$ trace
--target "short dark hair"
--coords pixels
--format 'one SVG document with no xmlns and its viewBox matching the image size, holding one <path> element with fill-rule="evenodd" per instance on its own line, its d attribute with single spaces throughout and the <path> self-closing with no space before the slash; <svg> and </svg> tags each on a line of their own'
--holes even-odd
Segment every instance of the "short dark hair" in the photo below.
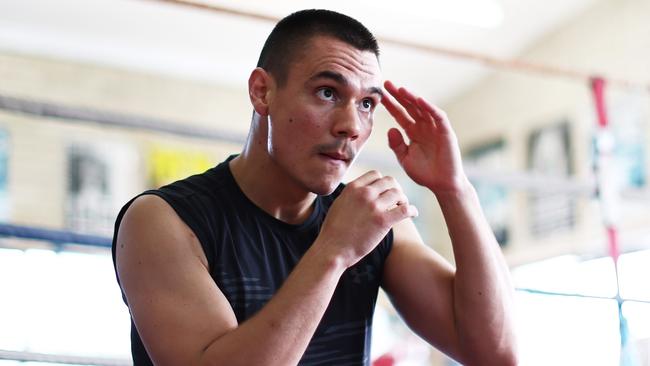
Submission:
<svg viewBox="0 0 650 366">
<path fill-rule="evenodd" d="M 344 42 L 362 51 L 370 51 L 379 57 L 379 49 L 376 38 L 365 26 L 358 21 L 346 15 L 329 10 L 317 9 L 310 9 L 293 13 L 279 21 L 269 35 L 260 54 L 257 66 L 263 68 L 274 77 L 279 86 L 283 86 L 288 79 L 289 67 L 299 51 L 303 51 L 312 37 L 321 35 L 329 36 Z"/>
</svg>

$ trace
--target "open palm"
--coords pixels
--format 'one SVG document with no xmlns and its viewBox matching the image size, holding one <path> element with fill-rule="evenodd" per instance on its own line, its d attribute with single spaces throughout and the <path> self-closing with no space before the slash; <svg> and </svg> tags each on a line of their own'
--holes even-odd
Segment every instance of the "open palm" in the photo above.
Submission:
<svg viewBox="0 0 650 366">
<path fill-rule="evenodd" d="M 409 140 L 407 144 L 399 129 L 391 128 L 388 133 L 389 145 L 396 155 L 399 162 L 409 177 L 417 183 L 430 189 L 435 193 L 450 192 L 460 189 L 466 178 L 463 171 L 460 152 L 455 134 L 445 113 L 421 98 L 415 96 L 404 88 L 398 88 L 388 80 L 384 85 L 389 94 L 394 97 L 395 101 L 387 95 L 382 98 L 382 103 L 404 131 Z"/>
</svg>

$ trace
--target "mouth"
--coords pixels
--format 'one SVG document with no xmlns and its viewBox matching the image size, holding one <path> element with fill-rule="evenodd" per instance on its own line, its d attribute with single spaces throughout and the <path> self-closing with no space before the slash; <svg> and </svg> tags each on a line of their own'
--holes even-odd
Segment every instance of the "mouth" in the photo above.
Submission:
<svg viewBox="0 0 650 366">
<path fill-rule="evenodd" d="M 318 154 L 323 158 L 328 160 L 334 163 L 342 163 L 348 165 L 351 160 L 351 158 L 347 155 L 343 153 L 335 152 L 322 152 Z"/>
</svg>

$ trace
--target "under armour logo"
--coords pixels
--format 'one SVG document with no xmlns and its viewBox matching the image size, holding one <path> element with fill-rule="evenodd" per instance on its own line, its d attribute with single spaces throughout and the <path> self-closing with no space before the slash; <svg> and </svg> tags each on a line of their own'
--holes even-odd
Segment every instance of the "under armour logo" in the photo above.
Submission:
<svg viewBox="0 0 650 366">
<path fill-rule="evenodd" d="M 366 278 L 366 282 L 373 280 L 375 276 L 374 275 L 373 273 L 374 267 L 370 265 L 366 264 L 365 267 L 365 271 L 363 271 L 359 270 L 358 266 L 353 267 L 350 271 L 350 275 L 354 277 L 352 281 L 357 284 L 361 284 L 362 283 L 361 279 L 364 277 Z"/>
</svg>

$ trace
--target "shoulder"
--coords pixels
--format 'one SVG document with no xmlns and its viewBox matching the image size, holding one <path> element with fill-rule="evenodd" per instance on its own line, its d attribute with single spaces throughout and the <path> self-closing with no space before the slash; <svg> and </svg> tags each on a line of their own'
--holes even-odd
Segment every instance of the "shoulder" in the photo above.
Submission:
<svg viewBox="0 0 650 366">
<path fill-rule="evenodd" d="M 217 192 L 231 189 L 234 182 L 229 166 L 229 162 L 236 156 L 232 155 L 225 160 L 207 170 L 167 184 L 154 191 L 164 194 L 174 196 L 186 196 L 199 195 L 208 196 Z"/>
<path fill-rule="evenodd" d="M 145 194 L 136 198 L 129 206 L 124 214 L 116 240 L 118 245 L 115 251 L 119 260 L 120 254 L 138 252 L 138 256 L 149 251 L 156 251 L 165 250 L 170 252 L 189 251 L 200 257 L 205 257 L 194 232 L 179 216 L 169 203 L 157 195 Z M 128 251 L 123 250 L 129 245 Z M 202 260 L 207 265 L 208 261 Z"/>
<path fill-rule="evenodd" d="M 154 191 L 148 191 L 134 199 L 128 206 L 122 220 L 122 224 L 125 225 L 132 222 L 145 225 L 150 224 L 154 224 L 161 220 L 166 222 L 173 221 L 175 215 L 174 211 L 169 203 L 159 195 L 151 192 L 156 192 Z"/>
<path fill-rule="evenodd" d="M 157 189 L 144 192 L 126 204 L 117 216 L 113 240 L 113 256 L 116 268 L 126 241 L 137 241 L 138 245 L 135 249 L 146 250 L 148 245 L 154 245 L 153 250 L 160 246 L 167 245 L 164 249 L 168 251 L 181 250 L 189 250 L 205 262 L 212 264 L 214 253 L 213 243 L 223 226 L 223 222 L 232 210 L 230 203 L 235 195 L 229 187 L 227 166 L 222 163 L 206 171 L 169 184 Z"/>
<path fill-rule="evenodd" d="M 211 279 L 206 258 L 196 237 L 191 230 L 178 216 L 165 200 L 155 195 L 144 195 L 136 198 L 126 210 L 116 241 L 116 270 L 121 289 L 137 331 L 154 363 L 177 364 L 190 364 L 192 359 L 196 359 L 210 342 L 237 326 L 237 320 L 227 300 Z"/>
<path fill-rule="evenodd" d="M 223 163 L 202 173 L 193 175 L 161 187 L 157 189 L 144 192 L 159 197 L 172 207 L 180 217 L 184 221 L 193 229 L 198 229 L 195 224 L 203 223 L 215 217 L 222 217 L 221 211 L 227 210 L 229 202 L 233 202 L 237 196 L 237 189 L 226 167 Z"/>
<path fill-rule="evenodd" d="M 229 187 L 228 182 L 228 174 L 227 167 L 222 163 L 202 173 L 192 175 L 165 185 L 153 191 L 168 195 L 176 196 L 207 195 Z"/>
</svg>

